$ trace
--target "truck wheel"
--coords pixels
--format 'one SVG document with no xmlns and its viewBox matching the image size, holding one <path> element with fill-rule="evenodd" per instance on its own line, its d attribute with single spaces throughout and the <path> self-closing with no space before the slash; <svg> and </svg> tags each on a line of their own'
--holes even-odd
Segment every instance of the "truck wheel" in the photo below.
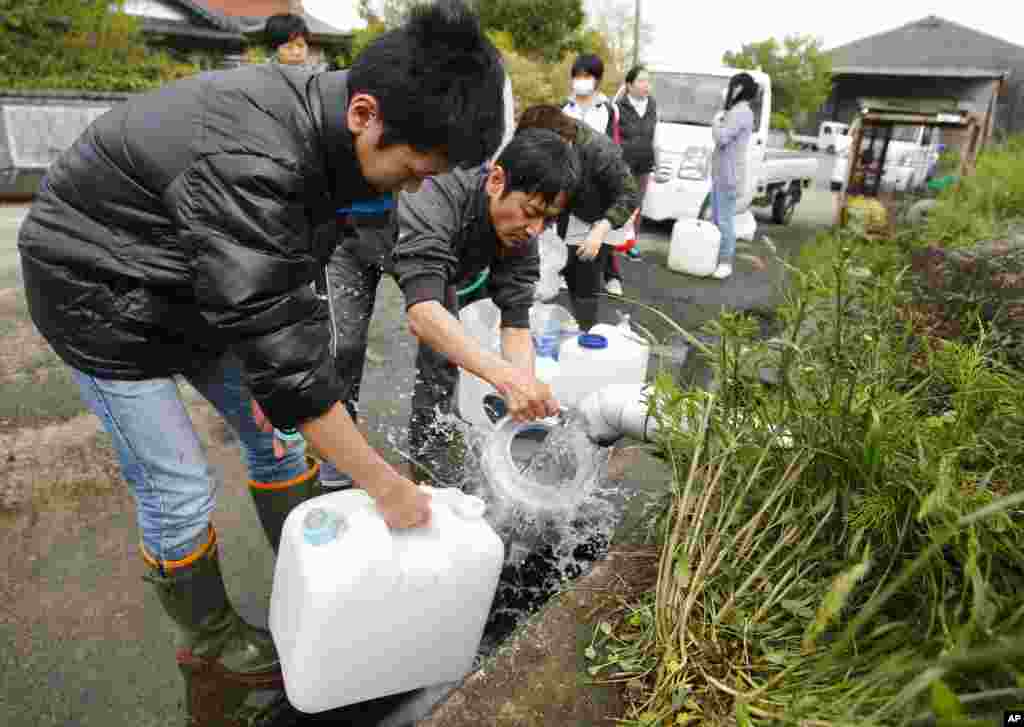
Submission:
<svg viewBox="0 0 1024 727">
<path fill-rule="evenodd" d="M 775 224 L 782 225 L 789 224 L 794 214 L 799 198 L 791 193 L 781 193 L 775 196 L 772 206 L 772 219 Z"/>
</svg>

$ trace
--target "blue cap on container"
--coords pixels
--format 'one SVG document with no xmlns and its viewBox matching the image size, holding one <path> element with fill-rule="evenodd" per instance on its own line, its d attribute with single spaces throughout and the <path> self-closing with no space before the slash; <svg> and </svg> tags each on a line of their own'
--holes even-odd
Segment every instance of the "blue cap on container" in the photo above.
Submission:
<svg viewBox="0 0 1024 727">
<path fill-rule="evenodd" d="M 581 334 L 578 338 L 579 345 L 583 348 L 590 349 L 603 349 L 608 347 L 608 340 L 605 336 L 597 334 Z"/>
<path fill-rule="evenodd" d="M 321 508 L 314 508 L 307 513 L 303 521 L 304 537 L 307 543 L 314 545 L 321 545 L 333 541 L 337 534 L 339 523 L 334 514 Z"/>
</svg>

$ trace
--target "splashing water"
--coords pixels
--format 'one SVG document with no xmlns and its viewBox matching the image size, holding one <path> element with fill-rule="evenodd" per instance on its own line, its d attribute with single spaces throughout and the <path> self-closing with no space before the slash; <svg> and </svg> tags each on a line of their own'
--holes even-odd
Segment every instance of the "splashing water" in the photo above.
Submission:
<svg viewBox="0 0 1024 727">
<path fill-rule="evenodd" d="M 575 482 L 578 470 L 578 448 L 574 447 L 575 432 L 569 426 L 559 426 L 546 433 L 535 446 L 516 446 L 519 440 L 514 441 L 511 451 L 512 458 L 524 477 L 531 481 L 545 486 L 554 487 L 563 486 Z M 534 438 L 525 438 L 533 445 Z"/>
<path fill-rule="evenodd" d="M 486 518 L 505 543 L 505 562 L 480 649 L 480 656 L 490 655 L 526 618 L 559 591 L 565 581 L 579 577 L 606 551 L 622 508 L 615 504 L 619 489 L 609 485 L 606 472 L 611 450 L 593 445 L 578 422 L 569 415 L 557 426 L 526 426 L 512 442 L 509 451 L 514 467 L 495 473 L 487 464 L 484 452 L 494 433 L 480 430 L 450 414 L 438 414 L 438 430 L 454 434 L 452 448 L 463 461 L 459 482 L 446 482 L 435 472 L 433 485 L 454 486 L 483 498 L 488 504 Z M 395 450 L 414 463 L 416 458 L 403 450 L 402 430 L 391 430 L 386 435 Z M 513 470 L 517 477 L 506 476 Z"/>
</svg>

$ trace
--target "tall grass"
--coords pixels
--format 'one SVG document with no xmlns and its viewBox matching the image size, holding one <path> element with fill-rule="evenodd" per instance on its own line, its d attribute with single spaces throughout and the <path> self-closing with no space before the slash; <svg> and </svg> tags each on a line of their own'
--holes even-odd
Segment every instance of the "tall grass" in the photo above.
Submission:
<svg viewBox="0 0 1024 727">
<path fill-rule="evenodd" d="M 961 181 L 958 186 L 947 189 L 939 198 L 939 202 L 930 214 L 928 224 L 920 237 L 922 242 L 956 246 L 968 244 L 999 234 L 1007 220 L 1024 216 L 1024 136 L 1019 135 L 984 150 L 979 156 L 975 173 Z"/>
<path fill-rule="evenodd" d="M 756 340 L 754 322 L 737 313 L 725 313 L 708 328 L 719 342 L 703 352 L 718 381 L 715 391 L 685 390 L 667 374 L 658 378 L 651 408 L 659 424 L 659 448 L 674 468 L 672 488 L 659 526 L 662 548 L 658 583 L 649 597 L 625 612 L 620 623 L 606 624 L 592 648 L 595 675 L 630 681 L 637 698 L 625 724 L 647 726 L 697 723 L 838 725 L 971 724 L 972 718 L 1024 699 L 1024 392 L 1020 374 L 1003 363 L 983 333 L 970 344 L 931 339 L 916 328 L 901 270 L 890 257 L 875 261 L 871 276 L 858 270 L 862 249 L 836 239 L 831 263 L 823 272 L 791 270 L 791 289 L 780 313 L 781 333 L 771 340 Z M 774 369 L 773 386 L 761 382 L 763 370 Z"/>
</svg>

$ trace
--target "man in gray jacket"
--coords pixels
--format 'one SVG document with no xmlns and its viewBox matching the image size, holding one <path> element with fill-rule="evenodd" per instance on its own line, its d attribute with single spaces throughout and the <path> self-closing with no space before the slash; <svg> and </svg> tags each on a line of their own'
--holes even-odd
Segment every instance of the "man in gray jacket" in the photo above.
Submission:
<svg viewBox="0 0 1024 727">
<path fill-rule="evenodd" d="M 579 177 L 577 155 L 555 133 L 540 130 L 515 137 L 493 164 L 469 171 L 458 170 L 429 179 L 418 193 L 400 195 L 395 216 L 355 216 L 359 239 L 350 239 L 334 252 L 328 270 L 338 343 L 336 366 L 342 389 L 338 394 L 355 418 L 365 358 L 367 335 L 381 273 L 392 274 L 404 292 L 411 331 L 420 339 L 409 439 L 414 458 L 434 470 L 445 466 L 444 450 L 451 433 L 438 425 L 437 414 L 449 410 L 460 366 L 492 384 L 517 418 L 537 418 L 555 414 L 558 408 L 547 386 L 535 380 L 533 369 L 534 352 L 529 330 L 529 310 L 540 268 L 536 236 L 562 212 Z M 502 357 L 487 351 L 464 331 L 457 317 L 459 308 L 470 301 L 458 298 L 456 292 L 478 279 L 485 270 L 489 271 L 488 284 L 479 297 L 490 296 L 502 313 Z M 320 475 L 324 487 L 349 485 L 346 475 L 326 463 Z M 520 390 L 547 391 L 544 406 L 524 400 Z"/>
</svg>

